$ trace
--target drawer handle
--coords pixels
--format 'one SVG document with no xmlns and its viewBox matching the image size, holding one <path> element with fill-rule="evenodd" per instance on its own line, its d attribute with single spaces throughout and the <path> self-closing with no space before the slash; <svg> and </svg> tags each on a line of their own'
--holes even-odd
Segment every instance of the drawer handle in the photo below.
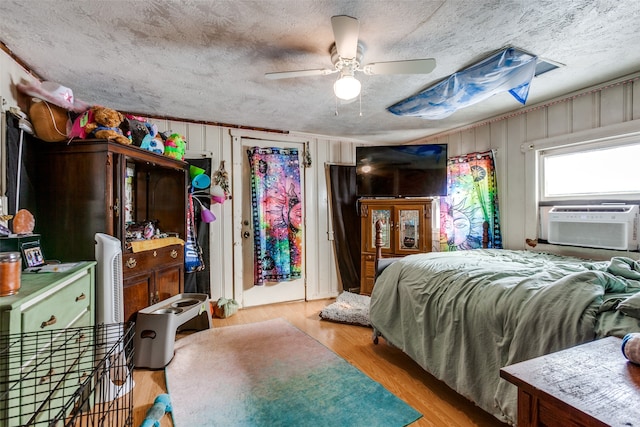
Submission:
<svg viewBox="0 0 640 427">
<path fill-rule="evenodd" d="M 134 258 L 129 258 L 126 263 L 126 265 L 128 268 L 132 268 L 136 267 L 137 263 L 137 260 Z"/>
<path fill-rule="evenodd" d="M 177 259 L 178 254 L 177 249 L 176 251 L 175 249 L 171 251 L 170 256 L 175 259 L 176 257 Z"/>
<path fill-rule="evenodd" d="M 44 327 L 50 326 L 56 323 L 57 321 L 56 317 L 53 315 L 51 315 L 50 319 L 41 323 L 41 328 L 46 328 Z"/>
<path fill-rule="evenodd" d="M 157 257 L 157 251 L 154 250 L 153 255 L 153 257 Z"/>
<path fill-rule="evenodd" d="M 50 381 L 51 377 L 55 374 L 55 370 L 53 368 L 49 370 L 49 371 L 45 376 L 41 377 L 40 382 L 40 384 Z"/>
<path fill-rule="evenodd" d="M 77 296 L 75 300 L 76 302 L 79 301 L 86 299 L 86 295 L 83 293 L 78 296 Z"/>
</svg>

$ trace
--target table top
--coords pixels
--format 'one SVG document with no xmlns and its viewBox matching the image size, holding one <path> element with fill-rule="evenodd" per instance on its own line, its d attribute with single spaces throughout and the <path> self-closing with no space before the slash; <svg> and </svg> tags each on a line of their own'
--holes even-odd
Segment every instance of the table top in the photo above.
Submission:
<svg viewBox="0 0 640 427">
<path fill-rule="evenodd" d="M 13 295 L 0 297 L 0 312 L 13 309 L 18 306 L 26 299 L 30 298 L 35 294 L 43 292 L 70 278 L 81 270 L 85 270 L 96 265 L 96 261 L 83 261 L 75 263 L 60 264 L 61 267 L 69 266 L 75 264 L 69 268 L 62 268 L 57 272 L 35 272 L 29 273 L 23 272 L 21 276 L 21 286 L 17 293 Z"/>
<path fill-rule="evenodd" d="M 500 376 L 529 394 L 550 400 L 554 400 L 570 406 L 608 425 L 626 426 L 640 425 L 640 366 L 629 362 L 621 352 L 621 338 L 609 337 L 501 368 Z"/>
</svg>

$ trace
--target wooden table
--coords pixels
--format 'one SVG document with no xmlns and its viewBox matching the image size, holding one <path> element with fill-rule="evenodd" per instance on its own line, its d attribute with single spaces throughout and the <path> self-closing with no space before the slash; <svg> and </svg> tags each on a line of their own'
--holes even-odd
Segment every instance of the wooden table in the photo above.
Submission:
<svg viewBox="0 0 640 427">
<path fill-rule="evenodd" d="M 505 367 L 500 372 L 501 377 L 518 386 L 518 427 L 539 426 L 623 426 L 627 427 L 640 426 L 640 367 L 627 361 L 621 351 L 621 338 L 609 337 Z"/>
</svg>

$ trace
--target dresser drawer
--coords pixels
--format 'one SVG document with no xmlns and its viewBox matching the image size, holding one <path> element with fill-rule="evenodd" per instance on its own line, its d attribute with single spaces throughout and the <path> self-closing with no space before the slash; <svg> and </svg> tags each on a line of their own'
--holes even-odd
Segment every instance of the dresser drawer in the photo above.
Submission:
<svg viewBox="0 0 640 427">
<path fill-rule="evenodd" d="M 136 253 L 127 253 L 123 254 L 123 271 L 124 275 L 129 276 L 157 268 L 160 265 L 180 264 L 183 263 L 184 249 L 183 245 L 173 245 L 165 247 Z"/>
<path fill-rule="evenodd" d="M 21 389 L 22 393 L 20 401 L 20 410 L 27 418 L 40 411 L 36 410 L 43 402 L 47 402 L 48 407 L 55 408 L 60 408 L 63 403 L 63 399 L 65 392 L 66 383 L 68 380 L 68 362 L 48 348 L 40 352 L 22 368 L 23 375 Z M 44 412 L 46 421 L 46 416 L 56 415 Z M 36 417 L 41 418 L 43 414 L 41 414 Z M 23 423 L 28 420 L 23 418 Z"/>
<path fill-rule="evenodd" d="M 28 332 L 41 331 L 51 329 L 56 329 L 68 327 L 86 312 L 90 312 L 92 295 L 91 285 L 92 281 L 90 275 L 84 275 L 71 283 L 26 309 L 22 312 L 22 332 Z"/>
<path fill-rule="evenodd" d="M 89 378 L 93 369 L 95 358 L 94 351 L 96 344 L 92 343 L 93 331 L 89 328 L 77 328 L 73 328 L 52 330 L 42 338 L 50 338 L 48 342 L 44 339 L 40 342 L 36 337 L 43 333 L 39 332 L 32 335 L 23 349 L 23 363 L 20 368 L 21 374 L 21 387 L 20 410 L 22 415 L 22 422 L 25 423 L 35 414 L 36 425 L 48 425 L 51 417 L 58 414 L 77 391 L 82 382 Z M 89 311 L 81 316 L 73 325 L 91 323 L 91 317 Z M 42 404 L 45 409 L 43 412 L 39 409 Z"/>
<path fill-rule="evenodd" d="M 77 318 L 74 322 L 67 326 L 67 327 L 72 328 L 79 328 L 84 327 L 91 326 L 94 324 L 93 319 L 93 315 L 90 311 L 86 311 L 82 313 L 81 317 Z"/>
</svg>

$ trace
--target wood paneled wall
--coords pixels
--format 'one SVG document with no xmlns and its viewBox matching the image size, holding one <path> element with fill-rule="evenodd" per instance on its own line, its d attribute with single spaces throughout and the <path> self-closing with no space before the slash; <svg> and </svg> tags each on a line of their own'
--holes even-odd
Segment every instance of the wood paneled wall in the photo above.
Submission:
<svg viewBox="0 0 640 427">
<path fill-rule="evenodd" d="M 525 249 L 525 238 L 536 238 L 537 203 L 535 163 L 532 156 L 528 154 L 528 147 L 547 140 L 547 145 L 561 145 L 569 139 L 586 141 L 595 137 L 614 136 L 619 133 L 640 132 L 640 72 L 625 78 L 580 91 L 543 103 L 522 108 L 517 111 L 476 124 L 416 141 L 416 143 L 448 143 L 450 156 L 492 149 L 496 150 L 496 171 L 504 248 L 515 249 Z"/>
<path fill-rule="evenodd" d="M 307 199 L 305 217 L 307 224 L 306 237 L 307 299 L 318 299 L 336 296 L 341 290 L 334 255 L 330 218 L 328 208 L 328 198 L 325 169 L 326 163 L 339 163 L 352 164 L 355 160 L 355 141 L 330 138 L 311 135 L 292 135 L 308 140 L 313 162 L 312 167 L 305 169 Z M 208 262 L 211 273 L 212 298 L 216 299 L 221 296 L 233 297 L 233 232 L 232 199 L 221 205 L 214 205 L 213 211 L 217 218 L 210 226 L 211 258 Z M 180 121 L 155 119 L 151 121 L 156 124 L 161 131 L 169 130 L 184 135 L 188 143 L 187 150 L 190 156 L 204 155 L 212 158 L 212 168 L 217 169 L 220 161 L 224 159 L 226 171 L 231 172 L 233 163 L 231 128 Z M 9 107 L 18 105 L 18 97 L 14 85 L 23 78 L 30 79 L 34 78 L 5 52 L 0 50 L 0 101 L 2 105 L 2 115 L 0 155 L 2 162 L 2 169 L 0 183 L 1 194 L 5 193 L 6 159 L 4 123 L 6 111 Z M 264 132 L 242 130 L 246 137 L 264 138 Z M 275 133 L 271 136 L 275 139 L 280 135 Z"/>
<path fill-rule="evenodd" d="M 0 49 L 0 110 L 2 113 L 0 119 L 0 168 L 1 172 L 0 179 L 0 214 L 7 214 L 6 190 L 6 152 L 5 148 L 6 144 L 6 133 L 5 129 L 6 123 L 5 113 L 10 107 L 14 107 L 18 105 L 17 98 L 18 98 L 15 86 L 22 79 L 34 78 L 4 50 Z"/>
<path fill-rule="evenodd" d="M 225 160 L 225 168 L 231 175 L 233 163 L 243 161 L 233 158 L 233 134 L 249 138 L 277 140 L 291 138 L 308 140 L 313 166 L 304 169 L 306 200 L 305 204 L 306 274 L 306 296 L 308 300 L 335 297 L 341 291 L 334 254 L 332 226 L 329 211 L 329 195 L 327 189 L 325 165 L 329 163 L 353 164 L 355 160 L 355 145 L 362 142 L 336 139 L 300 134 L 271 134 L 261 131 L 241 130 L 215 126 L 163 120 L 152 120 L 160 130 L 170 130 L 184 135 L 187 141 L 187 152 L 192 156 L 201 154 L 212 157 L 212 169 L 217 169 L 221 160 Z M 221 296 L 230 297 L 234 295 L 234 275 L 233 266 L 234 238 L 233 231 L 235 227 L 232 207 L 234 192 L 232 187 L 232 199 L 221 205 L 216 205 L 212 208 L 217 220 L 210 224 L 211 259 L 208 261 L 211 268 L 212 299 L 216 299 Z"/>
<path fill-rule="evenodd" d="M 582 134 L 586 136 L 592 131 L 606 132 L 625 122 L 625 128 L 640 131 L 640 91 L 639 74 L 571 94 L 539 105 L 527 106 L 517 111 L 476 124 L 437 135 L 416 142 L 447 143 L 451 156 L 477 151 L 497 150 L 496 165 L 503 238 L 506 249 L 523 249 L 526 237 L 531 237 L 531 218 L 535 218 L 537 210 L 535 192 L 535 172 L 523 149 L 530 142 L 563 135 Z M 353 164 L 355 160 L 355 146 L 362 141 L 299 134 L 294 136 L 308 139 L 313 163 L 312 167 L 305 170 L 307 183 L 306 229 L 307 300 L 336 296 L 341 290 L 334 256 L 331 219 L 329 214 L 325 167 L 327 163 Z M 214 213 L 218 219 L 211 224 L 211 268 L 212 298 L 233 296 L 233 231 L 232 200 L 214 207 Z M 189 155 L 201 154 L 213 157 L 213 168 L 217 170 L 220 160 L 224 160 L 227 171 L 231 171 L 233 162 L 231 128 L 177 121 L 154 120 L 160 130 L 169 130 L 183 134 L 187 138 Z M 0 52 L 0 96 L 4 101 L 3 111 L 16 103 L 16 95 L 12 91 L 13 84 L 29 74 L 4 52 Z M 249 137 L 253 131 L 243 131 Z M 257 138 L 261 136 L 261 132 L 255 132 Z"/>
</svg>

